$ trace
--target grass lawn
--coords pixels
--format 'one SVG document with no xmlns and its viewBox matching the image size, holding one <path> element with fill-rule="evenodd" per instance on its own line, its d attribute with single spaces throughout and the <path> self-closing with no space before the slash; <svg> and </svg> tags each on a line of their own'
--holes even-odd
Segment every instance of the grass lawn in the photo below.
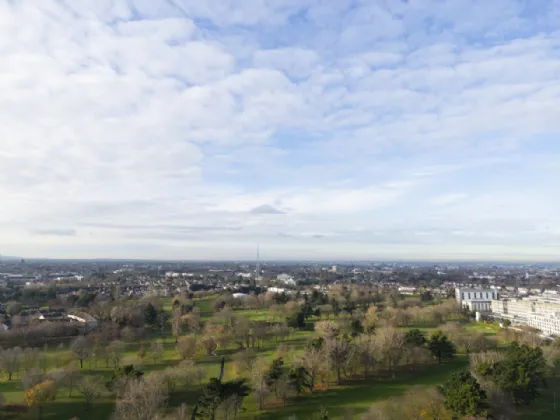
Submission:
<svg viewBox="0 0 560 420">
<path fill-rule="evenodd" d="M 547 388 L 543 390 L 542 395 L 530 406 L 521 408 L 519 411 L 521 420 L 545 420 L 560 419 L 560 378 L 547 378 Z"/>
<path fill-rule="evenodd" d="M 365 412 L 374 404 L 392 397 L 402 395 L 413 386 L 429 387 L 444 383 L 455 372 L 466 367 L 467 363 L 463 357 L 447 364 L 427 366 L 412 372 L 408 371 L 397 372 L 395 380 L 388 376 L 386 372 L 379 374 L 373 374 L 369 380 L 360 379 L 345 380 L 341 386 L 332 386 L 324 391 L 317 391 L 293 399 L 286 408 L 282 408 L 281 403 L 277 402 L 269 408 L 278 408 L 277 410 L 260 412 L 249 410 L 244 414 L 244 418 L 250 419 L 256 417 L 264 420 L 285 419 L 293 415 L 300 419 L 309 419 L 321 406 L 325 407 L 331 416 L 338 416 L 343 414 L 346 410 L 351 409 L 356 415 Z"/>
</svg>

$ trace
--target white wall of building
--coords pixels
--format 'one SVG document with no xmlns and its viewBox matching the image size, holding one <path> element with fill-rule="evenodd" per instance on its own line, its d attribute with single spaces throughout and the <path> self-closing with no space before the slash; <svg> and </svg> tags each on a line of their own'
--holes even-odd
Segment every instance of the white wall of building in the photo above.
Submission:
<svg viewBox="0 0 560 420">
<path fill-rule="evenodd" d="M 472 288 L 456 288 L 455 291 L 456 301 L 463 307 L 467 307 L 470 311 L 489 312 L 492 310 L 492 301 L 499 298 L 499 292 L 494 289 Z"/>
<path fill-rule="evenodd" d="M 517 324 L 526 324 L 541 331 L 546 334 L 553 335 L 560 335 L 560 303 L 553 303 L 536 298 L 530 299 L 515 299 L 496 301 L 492 301 L 492 312 L 496 315 L 508 319 Z"/>
</svg>

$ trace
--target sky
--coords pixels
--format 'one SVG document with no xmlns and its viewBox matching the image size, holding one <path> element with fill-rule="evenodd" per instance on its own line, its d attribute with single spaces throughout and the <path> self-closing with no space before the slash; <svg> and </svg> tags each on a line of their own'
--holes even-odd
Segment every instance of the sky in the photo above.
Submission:
<svg viewBox="0 0 560 420">
<path fill-rule="evenodd" d="M 0 0 L 0 254 L 26 257 L 73 258 L 253 259 L 259 243 L 262 259 L 295 259 L 560 260 L 560 0 L 40 0 Z"/>
</svg>

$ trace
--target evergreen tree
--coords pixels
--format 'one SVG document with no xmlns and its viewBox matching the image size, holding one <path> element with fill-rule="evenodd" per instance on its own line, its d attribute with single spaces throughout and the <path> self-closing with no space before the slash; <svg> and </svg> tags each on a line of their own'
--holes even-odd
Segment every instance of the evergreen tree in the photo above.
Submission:
<svg viewBox="0 0 560 420">
<path fill-rule="evenodd" d="M 447 336 L 442 333 L 442 331 L 438 330 L 433 333 L 429 340 L 427 344 L 429 349 L 432 354 L 438 361 L 439 364 L 445 359 L 449 359 L 453 357 L 456 351 L 454 346 L 449 340 Z"/>
<path fill-rule="evenodd" d="M 476 379 L 468 372 L 454 373 L 451 379 L 439 389 L 445 398 L 444 406 L 458 417 L 464 417 L 468 416 L 477 417 L 485 417 L 487 414 L 487 399 L 486 392 L 480 386 Z"/>
<path fill-rule="evenodd" d="M 144 314 L 145 322 L 149 325 L 153 325 L 155 324 L 157 320 L 158 314 L 156 309 L 152 303 L 148 303 L 144 310 Z"/>
<path fill-rule="evenodd" d="M 284 361 L 282 357 L 274 359 L 270 368 L 267 374 L 267 385 L 272 389 L 279 378 L 283 375 L 284 371 Z"/>
<path fill-rule="evenodd" d="M 534 348 L 514 342 L 510 346 L 506 352 L 504 359 L 494 363 L 490 363 L 482 364 L 477 367 L 477 371 L 486 378 L 490 379 L 496 385 L 510 396 L 516 404 L 531 404 L 540 394 L 540 388 L 545 387 L 545 371 L 546 363 L 544 359 L 542 349 L 538 348 Z"/>
<path fill-rule="evenodd" d="M 304 367 L 296 367 L 291 370 L 289 375 L 289 379 L 291 384 L 297 393 L 298 395 L 303 392 L 307 389 L 311 389 L 310 375 Z"/>
<path fill-rule="evenodd" d="M 423 347 L 426 343 L 427 341 L 425 336 L 423 332 L 418 329 L 411 329 L 405 333 L 404 339 L 405 343 L 408 347 Z"/>
</svg>

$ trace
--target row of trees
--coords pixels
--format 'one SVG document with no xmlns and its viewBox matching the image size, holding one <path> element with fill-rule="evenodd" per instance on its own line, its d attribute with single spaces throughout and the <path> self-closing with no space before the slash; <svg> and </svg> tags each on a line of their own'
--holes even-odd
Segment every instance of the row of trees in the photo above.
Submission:
<svg viewBox="0 0 560 420">
<path fill-rule="evenodd" d="M 74 393 L 79 395 L 83 398 L 86 410 L 98 398 L 105 394 L 112 394 L 116 400 L 116 406 L 115 415 L 117 420 L 134 419 L 154 420 L 158 418 L 164 408 L 169 394 L 192 385 L 200 386 L 206 377 L 206 373 L 203 367 L 195 364 L 192 360 L 185 360 L 175 366 L 171 366 L 146 376 L 139 370 L 132 365 L 120 366 L 116 368 L 110 381 L 106 382 L 102 375 L 90 374 L 84 374 L 75 361 L 70 363 L 65 368 L 56 369 L 44 374 L 35 369 L 31 369 L 22 379 L 25 392 L 24 402 L 31 407 L 37 408 L 40 419 L 45 406 L 63 393 L 70 398 Z"/>
</svg>

